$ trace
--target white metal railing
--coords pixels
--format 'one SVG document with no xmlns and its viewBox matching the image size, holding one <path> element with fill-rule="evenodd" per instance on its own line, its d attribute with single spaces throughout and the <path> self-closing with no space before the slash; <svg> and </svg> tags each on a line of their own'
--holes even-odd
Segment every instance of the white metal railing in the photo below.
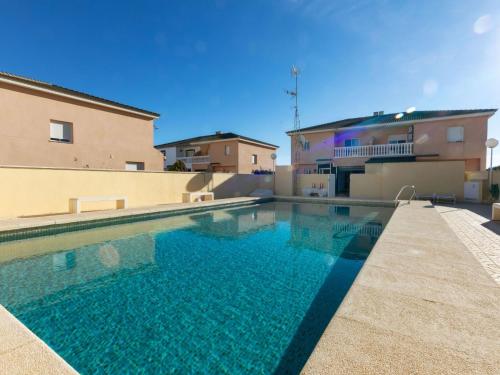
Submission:
<svg viewBox="0 0 500 375">
<path fill-rule="evenodd" d="M 382 232 L 382 225 L 378 223 L 333 223 L 333 232 L 342 232 L 348 234 L 359 234 L 366 235 L 372 237 L 379 237 Z"/>
<path fill-rule="evenodd" d="M 403 191 L 404 191 L 408 188 L 410 188 L 412 192 L 412 193 L 409 199 L 408 200 L 408 204 L 410 204 L 410 202 L 416 195 L 416 190 L 414 185 L 404 185 L 400 190 L 396 196 L 394 200 L 395 202 L 399 201 L 399 198 Z"/>
<path fill-rule="evenodd" d="M 209 155 L 205 155 L 203 156 L 197 156 L 181 157 L 177 157 L 176 160 L 180 160 L 185 163 L 184 164 L 188 165 L 195 164 L 203 164 L 210 163 L 210 157 Z"/>
<path fill-rule="evenodd" d="M 363 146 L 341 147 L 334 147 L 334 158 L 366 157 L 381 156 L 396 156 L 413 155 L 413 143 L 399 143 L 397 144 L 389 144 L 369 145 Z"/>
</svg>

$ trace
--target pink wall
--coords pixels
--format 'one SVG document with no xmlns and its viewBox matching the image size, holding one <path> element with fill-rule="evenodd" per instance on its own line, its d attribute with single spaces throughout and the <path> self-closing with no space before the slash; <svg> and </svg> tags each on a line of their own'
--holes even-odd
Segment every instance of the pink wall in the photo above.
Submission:
<svg viewBox="0 0 500 375">
<path fill-rule="evenodd" d="M 414 151 L 416 155 L 440 154 L 438 157 L 427 157 L 426 160 L 464 160 L 466 163 L 466 171 L 473 170 L 484 170 L 486 167 L 486 149 L 485 142 L 487 138 L 487 116 L 435 121 L 417 124 L 414 129 Z M 461 125 L 464 129 L 464 142 L 449 143 L 447 139 L 447 128 Z"/>
<path fill-rule="evenodd" d="M 77 101 L 18 87 L 0 83 L 0 165 L 36 166 L 75 168 L 111 169 L 124 170 L 126 162 L 144 162 L 146 170 L 163 170 L 163 158 L 160 152 L 153 147 L 153 121 L 148 118 Z M 58 143 L 50 140 L 50 124 L 51 120 L 73 123 L 73 143 Z"/>
</svg>

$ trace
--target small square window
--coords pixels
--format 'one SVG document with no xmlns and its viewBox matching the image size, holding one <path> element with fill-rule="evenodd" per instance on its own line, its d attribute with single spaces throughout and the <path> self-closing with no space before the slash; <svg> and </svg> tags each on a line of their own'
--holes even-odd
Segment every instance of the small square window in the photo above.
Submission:
<svg viewBox="0 0 500 375">
<path fill-rule="evenodd" d="M 145 169 L 144 164 L 144 162 L 131 162 L 127 161 L 125 166 L 125 170 L 130 171 L 136 171 L 143 170 Z"/>
<path fill-rule="evenodd" d="M 462 127 L 449 127 L 447 130 L 447 138 L 448 142 L 463 142 L 464 140 L 464 128 Z"/>
<path fill-rule="evenodd" d="M 72 138 L 73 129 L 73 125 L 67 122 L 51 121 L 50 124 L 50 140 L 52 141 L 68 143 L 72 143 L 73 139 Z"/>
<path fill-rule="evenodd" d="M 256 154 L 252 154 L 251 159 L 251 163 L 254 165 L 258 164 L 257 163 L 257 156 Z"/>
</svg>

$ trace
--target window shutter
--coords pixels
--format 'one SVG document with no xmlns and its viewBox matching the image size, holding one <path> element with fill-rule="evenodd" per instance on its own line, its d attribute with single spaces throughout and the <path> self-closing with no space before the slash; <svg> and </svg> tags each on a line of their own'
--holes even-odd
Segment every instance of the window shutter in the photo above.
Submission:
<svg viewBox="0 0 500 375">
<path fill-rule="evenodd" d="M 62 124 L 62 131 L 63 135 L 62 139 L 69 141 L 71 141 L 72 137 L 72 133 L 71 135 L 72 130 L 71 126 L 68 124 Z"/>
<path fill-rule="evenodd" d="M 464 128 L 462 127 L 449 127 L 447 130 L 447 138 L 448 142 L 462 142 L 464 139 Z"/>
<path fill-rule="evenodd" d="M 50 126 L 50 138 L 53 139 L 64 139 L 64 131 L 63 124 L 57 123 L 51 123 Z"/>
</svg>

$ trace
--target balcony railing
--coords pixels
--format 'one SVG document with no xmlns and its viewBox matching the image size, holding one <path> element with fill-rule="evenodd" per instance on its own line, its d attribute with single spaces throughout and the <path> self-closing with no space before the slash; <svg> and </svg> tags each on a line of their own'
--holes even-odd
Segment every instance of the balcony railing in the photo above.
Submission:
<svg viewBox="0 0 500 375">
<path fill-rule="evenodd" d="M 210 157 L 209 155 L 206 155 L 202 156 L 196 156 L 182 157 L 178 157 L 175 159 L 183 161 L 185 165 L 200 164 L 206 164 L 210 163 Z"/>
<path fill-rule="evenodd" d="M 368 157 L 372 157 L 377 156 L 383 157 L 398 156 L 413 155 L 413 143 L 400 143 L 396 144 L 389 144 L 369 145 L 363 146 L 341 147 L 334 147 L 334 158 Z"/>
</svg>

